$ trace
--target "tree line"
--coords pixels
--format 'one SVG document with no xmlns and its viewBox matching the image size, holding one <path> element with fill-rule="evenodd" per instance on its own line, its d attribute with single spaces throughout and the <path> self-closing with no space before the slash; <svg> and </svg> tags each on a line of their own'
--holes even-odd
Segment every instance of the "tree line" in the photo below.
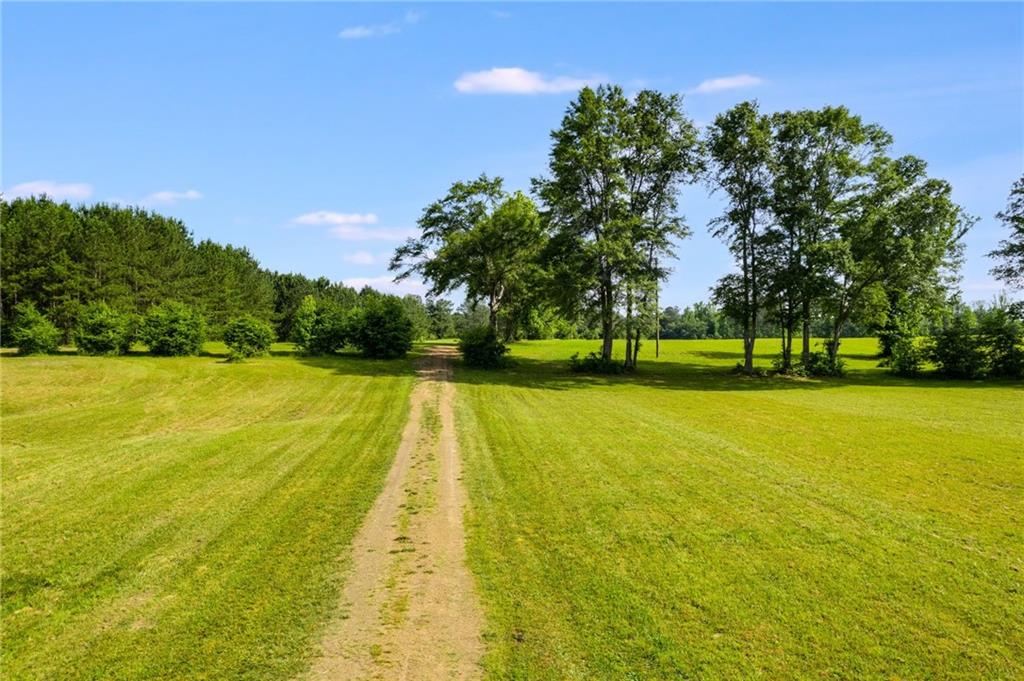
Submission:
<svg viewBox="0 0 1024 681">
<path fill-rule="evenodd" d="M 892 135 L 840 106 L 765 114 L 750 100 L 721 113 L 703 132 L 685 115 L 680 96 L 644 90 L 629 97 L 617 85 L 581 89 L 552 135 L 547 174 L 532 181 L 531 196 L 506 190 L 500 176 L 455 182 L 444 197 L 429 205 L 418 222 L 422 233 L 396 250 L 390 266 L 399 280 L 417 273 L 437 296 L 463 287 L 470 299 L 486 305 L 491 336 L 511 338 L 501 319 L 517 324 L 548 314 L 598 329 L 602 348 L 587 367 L 632 370 L 641 344 L 657 330 L 693 337 L 740 336 L 744 342 L 743 370 L 752 374 L 755 343 L 767 333 L 777 339 L 779 372 L 839 373 L 841 339 L 851 332 L 878 334 L 887 360 L 927 327 L 950 321 L 959 303 L 956 281 L 963 254 L 963 236 L 977 220 L 953 201 L 950 183 L 930 176 L 924 159 L 892 155 Z M 677 205 L 682 185 L 699 184 L 724 198 L 725 208 L 708 226 L 734 256 L 735 268 L 713 287 L 712 306 L 698 306 L 687 315 L 658 307 L 658 291 L 677 242 L 691 234 Z M 1009 283 L 1020 281 L 1022 189 L 1019 182 L 1003 220 L 1016 230 L 995 256 L 1003 259 L 993 272 Z M 625 357 L 620 367 L 613 359 L 614 339 L 625 338 Z M 821 352 L 811 347 L 814 337 L 824 337 Z"/>
</svg>

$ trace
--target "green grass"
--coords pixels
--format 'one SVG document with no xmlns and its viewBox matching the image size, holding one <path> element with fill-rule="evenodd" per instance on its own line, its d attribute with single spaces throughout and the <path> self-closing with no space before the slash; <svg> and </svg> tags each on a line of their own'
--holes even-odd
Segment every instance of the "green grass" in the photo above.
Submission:
<svg viewBox="0 0 1024 681">
<path fill-rule="evenodd" d="M 319 360 L 271 356 L 230 366 L 214 355 L 194 358 L 99 358 L 66 356 L 2 358 L 3 553 L 2 558 L 3 678 L 209 678 L 283 679 L 302 670 L 334 608 L 348 544 L 381 487 L 408 414 L 408 395 L 413 379 L 410 361 L 379 362 L 343 357 Z"/>
<path fill-rule="evenodd" d="M 844 342 L 850 375 L 842 380 L 751 379 L 728 373 L 740 358 L 739 341 L 664 341 L 660 361 L 653 361 L 653 344 L 645 344 L 636 376 L 590 377 L 569 374 L 566 357 L 596 349 L 597 343 L 544 341 L 515 344 L 513 368 L 491 373 L 459 368 L 457 418 L 471 504 L 468 551 L 488 617 L 486 668 L 494 678 L 1024 678 L 1024 393 L 1021 383 L 974 383 L 899 379 L 876 367 L 874 341 L 863 339 Z M 778 342 L 761 342 L 759 363 L 767 367 Z"/>
</svg>

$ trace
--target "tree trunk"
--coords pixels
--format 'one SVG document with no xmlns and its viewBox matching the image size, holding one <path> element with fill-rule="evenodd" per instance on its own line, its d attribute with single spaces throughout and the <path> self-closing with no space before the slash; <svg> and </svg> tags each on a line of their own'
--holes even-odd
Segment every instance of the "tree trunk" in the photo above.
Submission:
<svg viewBox="0 0 1024 681">
<path fill-rule="evenodd" d="M 802 302 L 802 351 L 801 358 L 803 363 L 809 362 L 810 350 L 811 324 L 810 315 L 810 298 L 805 298 Z"/>
<path fill-rule="evenodd" d="M 627 296 L 626 319 L 625 325 L 626 327 L 626 345 L 624 365 L 627 369 L 634 368 L 633 363 L 633 340 L 632 336 L 633 328 L 633 299 L 632 290 L 627 287 Z"/>
<path fill-rule="evenodd" d="M 489 328 L 493 334 L 497 335 L 497 304 L 495 295 L 492 293 L 488 300 L 489 320 Z"/>
<path fill-rule="evenodd" d="M 610 361 L 612 357 L 613 344 L 614 318 L 614 307 L 611 283 L 606 277 L 602 284 L 601 298 L 602 308 L 602 351 L 601 355 L 603 360 Z"/>
</svg>

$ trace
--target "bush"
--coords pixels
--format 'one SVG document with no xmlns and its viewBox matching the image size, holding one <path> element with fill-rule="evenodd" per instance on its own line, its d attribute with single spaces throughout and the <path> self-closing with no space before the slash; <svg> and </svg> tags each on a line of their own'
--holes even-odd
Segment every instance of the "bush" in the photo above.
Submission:
<svg viewBox="0 0 1024 681">
<path fill-rule="evenodd" d="M 993 376 L 1011 378 L 1024 378 L 1024 323 L 1013 317 L 1011 311 L 1003 308 L 996 308 L 985 314 L 979 325 L 979 342 L 984 346 L 989 374 Z"/>
<path fill-rule="evenodd" d="M 232 320 L 225 329 L 224 340 L 230 351 L 229 360 L 238 361 L 242 359 L 264 354 L 268 352 L 274 340 L 274 331 L 268 323 L 257 319 L 251 316 L 245 316 Z"/>
<path fill-rule="evenodd" d="M 350 313 L 336 303 L 328 301 L 321 301 L 317 306 L 316 315 L 305 346 L 305 351 L 310 354 L 319 355 L 333 354 L 342 348 L 349 340 Z"/>
<path fill-rule="evenodd" d="M 116 310 L 102 301 L 86 306 L 80 314 L 73 336 L 74 343 L 79 352 L 89 355 L 103 355 L 126 354 L 134 340 L 137 323 L 133 316 Z"/>
<path fill-rule="evenodd" d="M 161 356 L 175 356 L 194 355 L 200 352 L 205 336 L 205 324 L 202 315 L 192 308 L 179 302 L 169 301 L 151 307 L 146 314 L 141 329 L 141 340 L 148 346 L 151 353 Z"/>
<path fill-rule="evenodd" d="M 845 375 L 845 362 L 842 358 L 827 352 L 811 352 L 808 357 L 806 362 L 802 362 L 797 373 L 804 376 L 821 377 L 841 377 Z"/>
<path fill-rule="evenodd" d="M 509 352 L 509 348 L 499 340 L 495 332 L 488 326 L 481 326 L 466 330 L 459 341 L 459 350 L 468 366 L 480 368 L 495 368 L 501 366 L 504 362 L 504 355 Z"/>
<path fill-rule="evenodd" d="M 349 341 L 367 357 L 388 359 L 402 357 L 413 347 L 413 326 L 400 299 L 394 296 L 375 296 L 367 300 L 363 308 L 354 310 L 349 317 L 348 331 Z"/>
<path fill-rule="evenodd" d="M 15 314 L 11 339 L 21 355 L 48 353 L 53 353 L 57 351 L 61 332 L 30 302 L 21 302 L 15 308 Z"/>
<path fill-rule="evenodd" d="M 892 338 L 889 347 L 890 355 L 888 359 L 888 364 L 891 372 L 903 376 L 915 376 L 920 373 L 922 364 L 925 358 L 923 352 L 917 346 L 912 337 L 898 336 Z"/>
<path fill-rule="evenodd" d="M 948 326 L 932 338 L 928 351 L 931 360 L 937 365 L 939 373 L 951 378 L 979 379 L 985 376 L 987 372 L 985 353 L 978 333 L 974 315 L 969 310 L 956 315 Z"/>
<path fill-rule="evenodd" d="M 570 370 L 575 373 L 621 374 L 626 370 L 623 364 L 613 359 L 605 359 L 593 352 L 591 352 L 584 358 L 580 360 L 578 352 L 571 356 L 570 361 Z"/>
</svg>

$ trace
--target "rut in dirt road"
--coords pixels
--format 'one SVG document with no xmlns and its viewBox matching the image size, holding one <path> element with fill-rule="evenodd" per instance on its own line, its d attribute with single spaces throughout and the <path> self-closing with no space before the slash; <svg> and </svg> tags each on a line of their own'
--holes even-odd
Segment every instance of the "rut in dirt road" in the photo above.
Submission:
<svg viewBox="0 0 1024 681">
<path fill-rule="evenodd" d="M 462 514 L 466 496 L 460 480 L 460 466 L 453 416 L 454 385 L 451 381 L 451 348 L 432 348 L 418 368 L 419 379 L 412 392 L 410 416 L 384 487 L 352 543 L 352 565 L 341 598 L 338 617 L 328 628 L 310 672 L 310 679 L 472 679 L 480 676 L 482 618 L 471 575 L 466 566 Z"/>
</svg>

